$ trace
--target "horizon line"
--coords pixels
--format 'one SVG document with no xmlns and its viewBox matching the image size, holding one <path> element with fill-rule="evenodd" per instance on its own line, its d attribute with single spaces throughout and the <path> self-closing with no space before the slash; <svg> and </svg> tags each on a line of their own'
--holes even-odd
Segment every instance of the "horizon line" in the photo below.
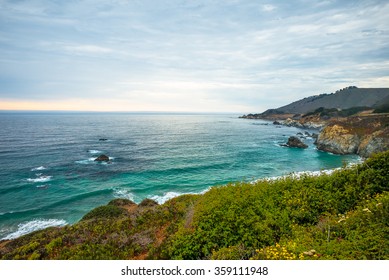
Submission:
<svg viewBox="0 0 389 280">
<path fill-rule="evenodd" d="M 0 113 L 87 113 L 96 114 L 100 113 L 115 114 L 243 114 L 243 112 L 223 112 L 201 111 L 101 111 L 95 110 L 97 111 L 87 110 L 14 110 L 0 109 Z"/>
</svg>

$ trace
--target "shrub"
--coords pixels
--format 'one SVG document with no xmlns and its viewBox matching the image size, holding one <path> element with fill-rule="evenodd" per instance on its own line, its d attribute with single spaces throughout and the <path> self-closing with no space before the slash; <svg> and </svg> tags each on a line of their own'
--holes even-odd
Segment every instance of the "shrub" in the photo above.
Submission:
<svg viewBox="0 0 389 280">
<path fill-rule="evenodd" d="M 104 205 L 106 206 L 101 206 L 94 209 L 85 215 L 81 220 L 82 221 L 93 219 L 105 219 L 116 218 L 120 216 L 123 216 L 126 212 L 125 210 L 116 206 L 112 205 Z"/>
<path fill-rule="evenodd" d="M 157 202 L 151 199 L 145 198 L 147 199 L 145 199 L 137 206 L 142 207 L 150 207 L 157 206 L 158 204 Z"/>
<path fill-rule="evenodd" d="M 121 198 L 116 198 L 118 199 L 115 199 L 109 202 L 108 205 L 111 205 L 120 207 L 124 206 L 135 205 L 136 203 L 130 200 Z"/>
</svg>

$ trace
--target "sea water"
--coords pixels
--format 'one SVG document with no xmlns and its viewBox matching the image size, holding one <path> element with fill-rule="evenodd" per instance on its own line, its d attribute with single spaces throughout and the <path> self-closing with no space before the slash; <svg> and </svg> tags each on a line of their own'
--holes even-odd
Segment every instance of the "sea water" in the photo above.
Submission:
<svg viewBox="0 0 389 280">
<path fill-rule="evenodd" d="M 232 114 L 213 114 L 208 115 L 192 114 L 76 113 L 0 113 L 0 239 L 10 239 L 42 228 L 75 223 L 90 210 L 115 198 L 127 198 L 138 203 L 145 198 L 151 198 L 161 203 L 180 194 L 204 192 L 212 186 L 220 186 L 229 182 L 244 181 L 250 182 L 260 178 L 280 176 L 294 172 L 326 170 L 339 167 L 346 163 L 357 161 L 357 156 L 340 156 L 318 151 L 309 137 L 303 140 L 310 146 L 306 149 L 288 148 L 279 145 L 287 142 L 288 136 L 307 131 L 293 127 L 277 126 L 268 121 L 241 119 Z M 110 163 L 94 161 L 101 153 L 110 156 Z"/>
</svg>

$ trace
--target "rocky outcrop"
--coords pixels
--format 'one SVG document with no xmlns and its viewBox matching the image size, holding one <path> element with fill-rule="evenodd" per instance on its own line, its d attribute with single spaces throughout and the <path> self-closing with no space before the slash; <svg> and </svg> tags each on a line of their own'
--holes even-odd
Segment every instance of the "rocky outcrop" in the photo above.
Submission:
<svg viewBox="0 0 389 280">
<path fill-rule="evenodd" d="M 294 148 L 302 148 L 304 149 L 308 147 L 305 143 L 302 142 L 299 138 L 295 136 L 291 136 L 290 138 L 289 136 L 288 142 L 285 144 L 281 146 L 284 146 Z"/>
<path fill-rule="evenodd" d="M 378 131 L 372 134 L 365 137 L 364 138 L 359 145 L 357 153 L 361 156 L 366 158 L 376 153 L 383 152 L 387 150 L 389 150 L 389 128 L 386 128 L 386 129 L 382 131 Z"/>
<path fill-rule="evenodd" d="M 328 125 L 330 126 L 325 127 L 319 135 L 316 143 L 318 149 L 336 154 L 352 154 L 357 152 L 360 143 L 360 139 L 357 135 L 352 133 L 348 130 L 342 126 L 338 125 L 332 125 L 334 126 Z"/>
<path fill-rule="evenodd" d="M 307 129 L 322 129 L 326 124 L 326 122 L 324 121 L 311 120 L 301 119 L 297 120 L 289 118 L 283 122 L 283 126 L 284 125 L 292 127 L 295 127 Z"/>
<path fill-rule="evenodd" d="M 99 156 L 95 159 L 95 161 L 100 162 L 108 162 L 110 161 L 109 157 L 103 154 Z"/>
<path fill-rule="evenodd" d="M 389 115 L 374 115 L 362 117 L 352 117 L 333 121 L 322 130 L 317 139 L 316 144 L 319 150 L 325 151 L 337 154 L 357 154 L 365 158 L 370 157 L 372 154 L 389 150 Z"/>
</svg>

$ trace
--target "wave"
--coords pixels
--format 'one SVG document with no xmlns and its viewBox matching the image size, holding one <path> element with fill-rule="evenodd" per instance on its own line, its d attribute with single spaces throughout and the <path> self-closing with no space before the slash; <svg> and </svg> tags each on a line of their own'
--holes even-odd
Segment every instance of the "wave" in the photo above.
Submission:
<svg viewBox="0 0 389 280">
<path fill-rule="evenodd" d="M 103 151 L 95 150 L 88 150 L 88 153 L 93 154 L 101 154 L 102 152 Z"/>
<path fill-rule="evenodd" d="M 30 182 L 37 183 L 37 182 L 41 183 L 50 181 L 52 177 L 53 176 L 42 175 L 42 176 L 37 177 L 39 178 L 28 178 L 27 181 Z"/>
<path fill-rule="evenodd" d="M 89 164 L 94 163 L 94 162 L 96 158 L 97 157 L 93 157 L 91 158 L 90 158 L 83 160 L 76 161 L 76 163 L 81 164 Z"/>
<path fill-rule="evenodd" d="M 330 169 L 326 169 L 318 171 L 307 171 L 293 172 L 285 175 L 270 177 L 261 178 L 253 181 L 250 183 L 255 183 L 259 181 L 265 180 L 266 181 L 273 181 L 281 179 L 288 178 L 299 179 L 306 176 L 315 176 L 326 175 L 330 175 L 335 172 L 341 170 L 345 168 L 350 168 L 363 162 L 362 158 L 356 162 L 354 162 L 348 163 L 346 167 L 341 167 Z"/>
<path fill-rule="evenodd" d="M 47 169 L 47 168 L 43 166 L 38 166 L 40 167 L 32 168 L 31 171 L 39 171 Z"/>
<path fill-rule="evenodd" d="M 50 227 L 57 227 L 64 226 L 68 223 L 64 220 L 54 219 L 34 219 L 36 220 L 29 221 L 18 225 L 18 229 L 14 232 L 11 233 L 1 239 L 2 240 L 6 240 L 15 239 L 23 235 L 25 235 L 34 231 L 35 231 Z"/>
<path fill-rule="evenodd" d="M 153 200 L 154 200 L 160 204 L 162 204 L 169 200 L 179 196 L 181 195 L 192 194 L 203 194 L 207 192 L 211 187 L 209 187 L 204 190 L 200 192 L 186 192 L 182 193 L 178 192 L 167 192 L 162 195 L 158 195 L 150 196 L 149 198 Z"/>
<path fill-rule="evenodd" d="M 160 204 L 162 204 L 171 199 L 178 196 L 183 195 L 183 193 L 173 192 L 167 192 L 160 196 L 161 195 L 156 195 L 149 197 L 150 199 L 154 200 Z"/>
<path fill-rule="evenodd" d="M 46 185 L 39 185 L 35 187 L 38 189 L 45 189 L 49 188 L 49 185 L 45 184 Z"/>
<path fill-rule="evenodd" d="M 138 200 L 136 196 L 128 190 L 126 189 L 114 188 L 113 191 L 114 192 L 113 195 L 115 198 L 121 198 L 128 199 L 135 202 L 137 200 Z"/>
</svg>

